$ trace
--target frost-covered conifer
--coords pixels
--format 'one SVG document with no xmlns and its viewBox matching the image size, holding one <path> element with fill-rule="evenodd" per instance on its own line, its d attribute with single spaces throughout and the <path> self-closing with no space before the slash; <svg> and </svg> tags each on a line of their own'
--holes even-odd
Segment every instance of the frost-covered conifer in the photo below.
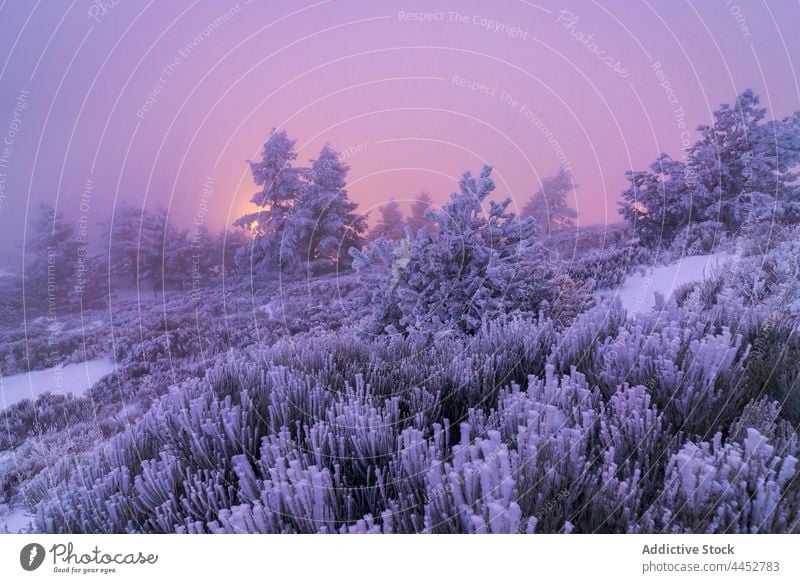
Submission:
<svg viewBox="0 0 800 583">
<path fill-rule="evenodd" d="M 798 115 L 782 120 L 763 121 L 767 110 L 759 107 L 759 98 L 750 89 L 738 97 L 734 105 L 723 104 L 714 114 L 714 125 L 703 125 L 698 128 L 702 138 L 688 151 L 689 164 L 696 181 L 703 190 L 704 219 L 720 221 L 730 230 L 736 230 L 748 217 L 748 212 L 755 211 L 762 214 L 773 203 L 773 216 L 782 220 L 784 213 L 795 214 L 786 207 L 796 205 L 795 168 L 800 160 L 800 127 Z"/>
<path fill-rule="evenodd" d="M 398 203 L 393 200 L 379 206 L 380 217 L 379 221 L 368 233 L 367 238 L 371 241 L 379 238 L 383 238 L 389 240 L 398 240 L 404 237 L 404 217 Z"/>
<path fill-rule="evenodd" d="M 111 280 L 115 286 L 122 287 L 133 286 L 137 284 L 140 269 L 139 262 L 142 240 L 152 241 L 154 234 L 144 230 L 144 225 L 150 223 L 144 219 L 145 210 L 124 202 L 114 209 L 113 215 L 105 227 L 104 238 L 104 249 L 107 253 L 107 262 L 109 266 Z"/>
<path fill-rule="evenodd" d="M 677 231 L 685 227 L 693 220 L 697 221 L 697 214 L 702 212 L 702 207 L 698 212 L 697 203 L 697 194 L 687 180 L 689 172 L 687 165 L 664 154 L 650 166 L 650 171 L 640 172 L 630 171 L 626 175 L 631 185 L 622 195 L 624 202 L 620 211 L 631 224 L 636 236 L 648 245 L 655 246 L 665 246 L 671 241 Z"/>
<path fill-rule="evenodd" d="M 142 214 L 142 231 L 149 234 L 149 238 L 141 240 L 140 253 L 140 272 L 143 277 L 150 282 L 154 290 L 183 288 L 191 278 L 191 264 L 192 248 L 186 232 L 179 230 L 169 219 L 167 210 L 160 205 L 155 212 Z M 206 238 L 205 244 L 209 243 Z"/>
<path fill-rule="evenodd" d="M 577 212 L 567 205 L 567 197 L 576 187 L 573 182 L 571 174 L 568 170 L 561 168 L 558 173 L 543 180 L 539 189 L 524 206 L 520 214 L 524 218 L 533 217 L 542 235 L 547 236 L 558 230 L 574 227 L 574 220 L 577 216 Z"/>
<path fill-rule="evenodd" d="M 295 141 L 288 138 L 286 131 L 273 131 L 264 146 L 261 162 L 250 162 L 254 181 L 263 188 L 252 197 L 251 201 L 265 210 L 245 215 L 236 221 L 237 225 L 253 232 L 252 244 L 243 246 L 237 254 L 237 262 L 242 271 L 247 272 L 254 268 L 271 270 L 278 269 L 297 271 L 307 266 L 316 270 L 350 264 L 348 250 L 352 247 L 359 248 L 364 244 L 363 235 L 366 230 L 366 219 L 355 212 L 357 205 L 348 199 L 345 187 L 348 167 L 328 144 L 309 168 L 293 167 L 292 163 L 296 158 L 294 147 Z"/>
<path fill-rule="evenodd" d="M 360 249 L 364 242 L 363 234 L 366 230 L 366 218 L 356 213 L 357 204 L 348 199 L 346 189 L 346 176 L 349 168 L 330 145 L 326 144 L 316 160 L 312 160 L 310 169 L 305 173 L 307 182 L 303 187 L 288 218 L 285 236 L 288 253 L 284 258 L 282 250 L 282 262 L 290 257 L 297 267 L 306 263 L 313 269 L 324 269 L 349 265 L 351 258 L 348 250 L 352 248 Z"/>
<path fill-rule="evenodd" d="M 427 214 L 429 210 L 434 210 L 433 200 L 427 192 L 421 192 L 412 204 L 410 216 L 408 217 L 407 224 L 414 235 L 423 227 L 427 228 L 430 234 L 435 235 L 435 228 L 434 224 L 430 219 Z"/>
<path fill-rule="evenodd" d="M 664 154 L 645 172 L 628 172 L 631 187 L 624 192 L 620 212 L 632 225 L 636 234 L 648 245 L 668 244 L 679 230 L 690 224 L 711 221 L 721 224 L 727 232 L 735 232 L 744 224 L 751 221 L 775 220 L 781 222 L 796 222 L 800 217 L 800 193 L 796 184 L 796 168 L 800 160 L 800 118 L 799 114 L 780 120 L 764 121 L 766 110 L 758 107 L 759 99 L 750 89 L 738 97 L 734 105 L 723 104 L 714 114 L 714 124 L 699 126 L 700 140 L 687 150 L 685 163 L 677 161 Z"/>
<path fill-rule="evenodd" d="M 104 237 L 105 248 L 108 255 L 103 257 L 109 267 L 112 287 L 136 287 L 153 290 L 182 288 L 191 277 L 191 265 L 192 245 L 187 233 L 178 229 L 170 220 L 166 209 L 160 205 L 153 211 L 123 203 L 115 211 L 105 230 Z"/>
<path fill-rule="evenodd" d="M 292 167 L 292 163 L 296 160 L 295 141 L 289 138 L 286 132 L 273 130 L 263 147 L 261 160 L 249 162 L 253 180 L 261 189 L 252 196 L 251 202 L 263 209 L 243 216 L 234 223 L 252 232 L 253 238 L 251 245 L 243 247 L 237 257 L 237 261 L 243 270 L 249 271 L 252 263 L 257 265 L 264 261 L 264 267 L 273 268 L 280 263 L 282 245 L 288 216 L 303 187 L 302 176 L 305 169 Z"/>
<path fill-rule="evenodd" d="M 473 333 L 486 322 L 500 315 L 517 311 L 535 313 L 544 300 L 551 299 L 539 245 L 533 241 L 535 222 L 531 219 L 520 219 L 507 211 L 510 199 L 499 203 L 487 200 L 495 186 L 491 178 L 491 167 L 486 165 L 478 178 L 467 172 L 462 176 L 459 193 L 453 193 L 449 202 L 438 212 L 429 211 L 428 216 L 434 223 L 438 232 L 434 238 L 426 229 L 411 233 L 395 247 L 392 277 L 375 294 L 374 332 L 409 330 L 443 332 L 447 330 Z"/>
<path fill-rule="evenodd" d="M 25 302 L 28 308 L 35 313 L 51 310 L 55 314 L 66 309 L 75 298 L 76 274 L 76 262 L 80 245 L 75 236 L 75 225 L 64 220 L 61 213 L 49 205 L 42 204 L 25 246 L 26 255 L 25 278 Z"/>
</svg>

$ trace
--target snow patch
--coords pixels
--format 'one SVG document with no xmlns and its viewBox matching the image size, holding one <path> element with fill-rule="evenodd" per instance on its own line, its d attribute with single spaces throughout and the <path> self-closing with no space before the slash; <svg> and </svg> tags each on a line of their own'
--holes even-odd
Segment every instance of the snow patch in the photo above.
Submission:
<svg viewBox="0 0 800 583">
<path fill-rule="evenodd" d="M 638 274 L 629 276 L 619 287 L 613 290 L 598 293 L 599 296 L 606 297 L 619 298 L 623 307 L 631 316 L 641 312 L 650 312 L 655 306 L 655 292 L 659 293 L 666 299 L 678 288 L 686 283 L 703 281 L 707 278 L 712 268 L 724 265 L 732 256 L 726 252 L 720 252 L 715 254 L 684 257 L 677 262 L 669 265 L 652 268 L 644 275 Z"/>
<path fill-rule="evenodd" d="M 6 505 L 0 505 L 0 534 L 5 533 L 14 534 L 32 532 L 32 524 L 34 517 L 26 508 L 19 506 L 9 510 Z"/>
<path fill-rule="evenodd" d="M 116 369 L 115 361 L 106 357 L 102 357 L 93 360 L 54 367 L 48 369 L 16 374 L 8 376 L 0 376 L 0 411 L 24 399 L 34 399 L 44 392 L 50 392 L 56 394 L 67 394 L 82 395 L 99 380 Z"/>
</svg>

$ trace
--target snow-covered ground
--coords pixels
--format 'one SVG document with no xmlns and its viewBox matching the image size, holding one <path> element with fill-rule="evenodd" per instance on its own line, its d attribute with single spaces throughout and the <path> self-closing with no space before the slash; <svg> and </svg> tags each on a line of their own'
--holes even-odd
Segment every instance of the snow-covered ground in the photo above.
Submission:
<svg viewBox="0 0 800 583">
<path fill-rule="evenodd" d="M 9 508 L 8 504 L 0 502 L 0 534 L 26 532 L 30 529 L 30 525 L 33 520 L 33 516 L 24 506 L 16 505 L 13 509 Z M 14 454 L 10 451 L 0 452 L 0 477 L 16 464 Z"/>
<path fill-rule="evenodd" d="M 11 534 L 28 532 L 32 530 L 31 523 L 33 522 L 34 516 L 28 510 L 23 507 L 18 506 L 10 510 L 5 504 L 0 504 L 0 534 L 7 533 Z"/>
<path fill-rule="evenodd" d="M 0 411 L 26 398 L 34 399 L 39 395 L 48 391 L 55 394 L 68 394 L 81 395 L 101 378 L 115 370 L 115 362 L 107 357 L 102 357 L 93 360 L 24 373 L 7 376 L 0 376 Z"/>
<path fill-rule="evenodd" d="M 639 274 L 631 275 L 617 289 L 601 291 L 598 295 L 605 297 L 619 297 L 623 307 L 631 315 L 638 313 L 651 311 L 655 306 L 655 292 L 661 293 L 666 299 L 679 287 L 686 283 L 702 281 L 707 277 L 711 269 L 717 266 L 723 266 L 732 256 L 726 252 L 720 252 L 715 254 L 685 257 L 673 264 L 653 268 L 643 275 Z"/>
</svg>

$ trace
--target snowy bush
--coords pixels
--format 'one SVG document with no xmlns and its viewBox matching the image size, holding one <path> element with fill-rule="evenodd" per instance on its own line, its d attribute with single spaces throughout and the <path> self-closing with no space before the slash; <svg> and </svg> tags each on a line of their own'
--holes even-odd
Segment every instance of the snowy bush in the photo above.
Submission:
<svg viewBox="0 0 800 583">
<path fill-rule="evenodd" d="M 589 284 L 592 290 L 612 288 L 621 284 L 630 272 L 642 264 L 652 263 L 648 249 L 640 245 L 637 240 L 631 240 L 624 243 L 601 248 L 592 248 L 567 262 L 567 269 L 570 276 L 575 280 Z"/>
<path fill-rule="evenodd" d="M 671 244 L 673 254 L 679 258 L 685 256 L 709 254 L 714 252 L 727 243 L 729 238 L 724 225 L 720 222 L 711 220 L 689 225 L 677 232 Z"/>
<path fill-rule="evenodd" d="M 451 194 L 451 200 L 438 212 L 429 211 L 429 216 L 439 231 L 434 238 L 426 229 L 411 233 L 394 248 L 391 277 L 372 295 L 375 308 L 370 328 L 373 333 L 420 331 L 443 333 L 451 331 L 474 333 L 484 323 L 500 315 L 516 312 L 536 313 L 543 302 L 552 298 L 552 292 L 547 283 L 548 267 L 540 258 L 540 246 L 532 240 L 536 223 L 531 219 L 521 220 L 506 211 L 510 201 L 490 202 L 488 212 L 483 207 L 495 186 L 490 177 L 492 167 L 486 166 L 477 179 L 467 171 L 460 180 L 460 193 Z M 356 252 L 356 260 L 362 265 L 370 261 Z"/>
</svg>

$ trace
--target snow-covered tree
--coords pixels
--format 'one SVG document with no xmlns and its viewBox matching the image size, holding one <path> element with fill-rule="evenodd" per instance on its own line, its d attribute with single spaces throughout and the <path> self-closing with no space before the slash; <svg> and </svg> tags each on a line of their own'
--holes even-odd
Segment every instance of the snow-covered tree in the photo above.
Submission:
<svg viewBox="0 0 800 583">
<path fill-rule="evenodd" d="M 207 225 L 204 223 L 199 225 L 195 225 L 188 233 L 188 241 L 190 249 L 190 274 L 193 281 L 200 279 L 206 279 L 212 275 L 221 261 L 221 257 L 216 246 L 217 242 L 216 238 Z"/>
<path fill-rule="evenodd" d="M 346 177 L 349 166 L 342 162 L 335 150 L 326 144 L 316 160 L 312 160 L 310 168 L 293 167 L 291 163 L 296 157 L 293 141 L 283 132 L 274 131 L 264 146 L 262 161 L 251 165 L 254 181 L 263 188 L 250 200 L 266 210 L 243 216 L 236 221 L 237 225 L 253 231 L 253 242 L 241 248 L 237 255 L 237 262 L 245 271 L 256 265 L 262 268 L 298 271 L 305 266 L 322 269 L 347 265 L 350 260 L 347 251 L 350 247 L 360 248 L 364 243 L 363 235 L 366 230 L 366 218 L 354 212 L 358 206 L 347 198 Z"/>
<path fill-rule="evenodd" d="M 543 300 L 549 298 L 549 290 L 538 262 L 541 258 L 540 247 L 532 241 L 536 223 L 531 219 L 521 219 L 506 211 L 511 199 L 499 203 L 485 200 L 496 186 L 490 177 L 492 167 L 486 165 L 477 179 L 466 171 L 460 182 L 460 193 L 453 193 L 449 202 L 438 212 L 429 211 L 428 215 L 439 231 L 435 239 L 424 228 L 414 235 L 410 232 L 394 249 L 393 274 L 375 294 L 373 300 L 375 307 L 373 332 L 414 330 L 429 331 L 458 330 L 472 334 L 486 322 L 501 315 L 517 311 L 535 313 Z M 355 253 L 359 260 L 370 261 L 364 254 Z M 489 209 L 482 208 L 484 202 L 489 202 Z"/>
<path fill-rule="evenodd" d="M 330 145 L 326 143 L 316 160 L 311 160 L 311 166 L 305 174 L 306 180 L 293 208 L 289 214 L 281 248 L 281 263 L 295 269 L 307 264 L 313 270 L 322 270 L 350 265 L 349 248 L 361 248 L 364 242 L 363 236 L 367 229 L 366 218 L 356 213 L 357 204 L 348 199 L 346 189 L 346 176 L 349 168 Z"/>
<path fill-rule="evenodd" d="M 797 186 L 797 167 L 800 162 L 800 113 L 781 120 L 764 121 L 766 110 L 758 107 L 759 99 L 750 89 L 739 96 L 733 107 L 725 103 L 714 113 L 714 125 L 699 125 L 700 139 L 686 151 L 686 162 L 676 161 L 663 153 L 647 172 L 628 172 L 631 187 L 624 192 L 620 212 L 632 225 L 637 236 L 648 245 L 669 244 L 677 233 L 691 224 L 711 221 L 721 224 L 727 233 L 736 232 L 745 222 L 766 220 L 791 223 L 800 220 L 800 190 Z"/>
<path fill-rule="evenodd" d="M 650 166 L 650 171 L 630 171 L 625 174 L 632 185 L 621 194 L 625 202 L 620 209 L 621 214 L 630 222 L 637 237 L 648 245 L 668 244 L 679 230 L 687 226 L 700 211 L 696 208 L 699 192 L 691 187 L 687 179 L 689 171 L 686 164 L 675 160 L 664 154 Z"/>
<path fill-rule="evenodd" d="M 31 231 L 26 254 L 31 260 L 26 269 L 26 300 L 34 310 L 44 309 L 44 304 L 35 306 L 42 294 L 46 295 L 49 302 L 59 310 L 76 311 L 82 309 L 95 308 L 105 305 L 107 293 L 105 270 L 107 265 L 96 256 L 91 254 L 87 242 L 79 237 L 75 224 L 63 219 L 61 212 L 56 212 L 49 204 L 41 204 L 40 213 Z M 30 304 L 33 293 L 34 305 Z"/>
<path fill-rule="evenodd" d="M 22 320 L 22 278 L 15 274 L 7 273 L 0 273 L 0 324 L 7 324 L 16 323 Z"/>
<path fill-rule="evenodd" d="M 273 130 L 263 147 L 261 161 L 249 161 L 253 181 L 262 188 L 252 196 L 251 202 L 263 210 L 244 215 L 237 220 L 235 224 L 253 232 L 253 242 L 247 249 L 243 248 L 237 260 L 243 267 L 264 262 L 265 266 L 274 267 L 281 264 L 281 256 L 290 255 L 291 250 L 284 254 L 281 248 L 284 243 L 287 219 L 304 186 L 302 179 L 305 169 L 292 167 L 292 163 L 297 158 L 294 148 L 296 141 L 289 138 L 286 132 Z"/>
<path fill-rule="evenodd" d="M 148 213 L 144 217 L 151 222 L 147 227 L 148 231 L 155 234 L 155 239 L 151 241 L 144 247 L 142 271 L 143 276 L 151 282 L 154 290 L 162 289 L 179 289 L 184 287 L 191 276 L 191 258 L 192 254 L 191 243 L 187 237 L 187 233 L 177 228 L 170 220 L 165 208 L 159 206 L 154 213 Z"/>
<path fill-rule="evenodd" d="M 108 251 L 108 266 L 113 286 L 142 286 L 156 291 L 163 288 L 174 289 L 183 287 L 191 277 L 192 245 L 187 232 L 179 229 L 170 221 L 166 209 L 160 206 L 154 211 L 123 203 L 116 210 L 105 231 L 105 244 Z"/>
<path fill-rule="evenodd" d="M 66 310 L 74 307 L 77 278 L 77 263 L 80 244 L 76 238 L 74 224 L 64 220 L 60 211 L 56 211 L 50 204 L 40 204 L 39 213 L 32 226 L 25 248 L 25 301 L 28 308 L 36 312 L 42 312 L 50 310 Z"/>
<path fill-rule="evenodd" d="M 523 207 L 520 215 L 524 218 L 534 218 L 542 234 L 548 236 L 558 230 L 574 227 L 574 220 L 577 216 L 577 212 L 567 205 L 567 197 L 576 187 L 573 182 L 571 174 L 568 170 L 561 168 L 558 173 L 543 180 L 540 188 Z"/>
<path fill-rule="evenodd" d="M 404 216 L 398 203 L 391 199 L 390 201 L 380 206 L 379 211 L 381 216 L 379 221 L 368 233 L 367 238 L 371 241 L 381 238 L 389 240 L 398 240 L 404 237 Z"/>
<path fill-rule="evenodd" d="M 223 230 L 216 235 L 213 244 L 213 251 L 214 261 L 220 274 L 231 275 L 237 272 L 236 256 L 240 249 L 245 249 L 245 254 L 252 241 L 240 230 Z"/>
<path fill-rule="evenodd" d="M 795 203 L 796 188 L 793 184 L 798 176 L 794 171 L 800 160 L 800 127 L 798 115 L 781 120 L 764 121 L 767 109 L 759 107 L 759 98 L 750 89 L 738 97 L 734 105 L 723 104 L 714 114 L 714 125 L 702 125 L 697 128 L 702 138 L 688 150 L 688 158 L 693 176 L 704 191 L 704 219 L 720 221 L 731 231 L 736 230 L 746 219 L 752 202 L 764 207 L 764 197 L 775 203 L 775 213 L 782 214 L 786 203 Z"/>
<path fill-rule="evenodd" d="M 148 212 L 125 202 L 115 209 L 113 216 L 106 226 L 104 234 L 104 245 L 107 252 L 107 263 L 113 285 L 123 287 L 136 285 L 139 278 L 140 270 L 139 258 L 143 241 L 152 241 L 155 234 L 148 231 L 145 227 L 149 226 L 150 222 L 145 216 Z"/>
</svg>

